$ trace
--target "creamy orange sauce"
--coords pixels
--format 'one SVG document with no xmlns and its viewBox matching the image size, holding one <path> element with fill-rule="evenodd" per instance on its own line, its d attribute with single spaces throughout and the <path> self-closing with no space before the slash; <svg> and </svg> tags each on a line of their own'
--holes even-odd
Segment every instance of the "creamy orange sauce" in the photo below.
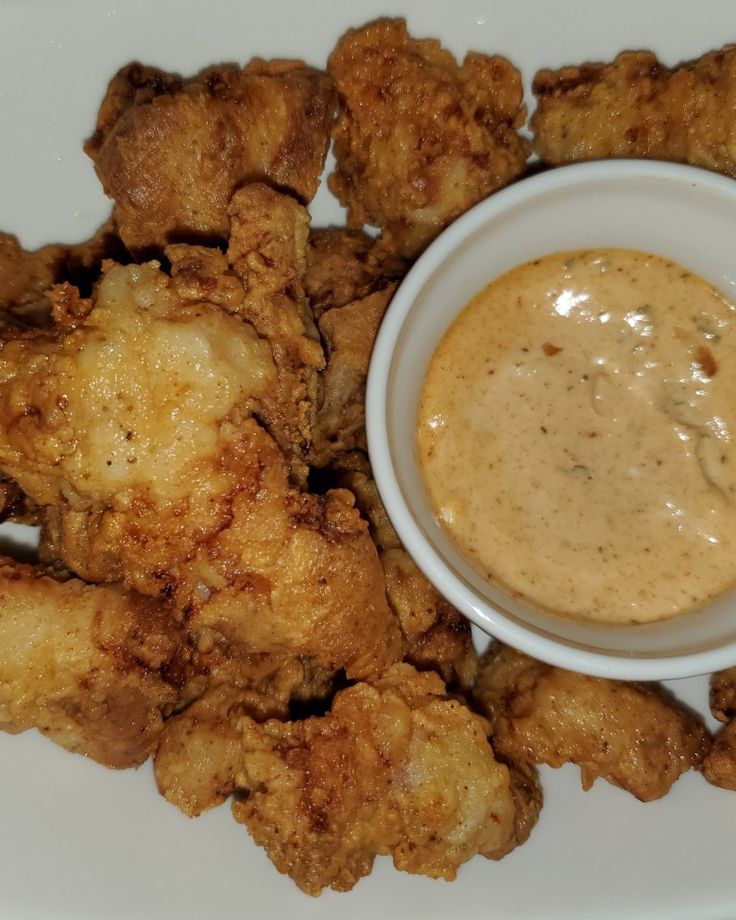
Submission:
<svg viewBox="0 0 736 920">
<path fill-rule="evenodd" d="M 613 249 L 557 253 L 520 266 L 493 282 L 471 301 L 442 339 L 432 359 L 423 388 L 418 421 L 418 446 L 425 484 L 438 520 L 471 563 L 494 583 L 539 608 L 577 618 L 614 623 L 649 622 L 698 608 L 736 583 L 736 309 L 717 289 L 673 262 L 634 251 Z"/>
</svg>

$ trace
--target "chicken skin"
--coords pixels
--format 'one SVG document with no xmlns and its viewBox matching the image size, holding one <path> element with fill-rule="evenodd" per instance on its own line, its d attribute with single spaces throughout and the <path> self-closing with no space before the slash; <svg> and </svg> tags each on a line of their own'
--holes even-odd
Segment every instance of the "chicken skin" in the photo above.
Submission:
<svg viewBox="0 0 736 920">
<path fill-rule="evenodd" d="M 491 721 L 494 750 L 515 763 L 543 763 L 556 768 L 569 761 L 580 766 L 583 789 L 588 789 L 599 776 L 645 802 L 664 796 L 681 773 L 700 764 L 710 747 L 710 738 L 701 720 L 675 703 L 659 686 L 591 677 L 552 667 L 506 647 L 494 645 L 482 662 L 475 693 L 482 711 Z"/>
<path fill-rule="evenodd" d="M 736 125 L 732 116 L 736 101 L 736 47 L 727 47 L 674 69 L 667 69 L 651 52 L 626 52 L 618 55 L 612 64 L 585 64 L 556 71 L 542 70 L 535 76 L 533 87 L 537 100 L 537 108 L 531 119 L 535 151 L 546 164 L 555 165 L 584 160 L 618 157 L 652 158 L 692 164 L 736 177 Z"/>
<path fill-rule="evenodd" d="M 256 59 L 243 69 L 231 66 L 213 67 L 188 80 L 138 63 L 126 66 L 113 77 L 99 111 L 95 132 L 85 146 L 107 195 L 115 201 L 114 216 L 121 239 L 137 255 L 159 252 L 169 243 L 211 241 L 229 236 L 228 204 L 235 190 L 247 182 L 260 181 L 288 191 L 306 203 L 315 195 L 324 164 L 335 105 L 334 90 L 327 76 L 296 61 L 264 61 Z"/>
<path fill-rule="evenodd" d="M 261 723 L 248 715 L 247 706 L 229 697 L 215 699 L 215 706 L 200 700 L 195 717 L 188 711 L 170 720 L 156 760 L 156 776 L 161 792 L 190 815 L 220 803 L 231 792 L 238 790 L 249 793 L 234 802 L 233 811 L 280 871 L 288 874 L 307 893 L 317 895 L 325 886 L 346 891 L 370 871 L 375 855 L 391 853 L 397 869 L 452 880 L 461 864 L 477 853 L 496 859 L 505 854 L 528 828 L 530 811 L 516 823 L 516 802 L 508 769 L 495 761 L 486 737 L 487 724 L 456 699 L 447 698 L 441 678 L 400 663 L 382 677 L 338 692 L 327 715 L 289 723 L 272 720 Z"/>
<path fill-rule="evenodd" d="M 5 335 L 0 353 L 0 465 L 42 509 L 46 522 L 44 552 L 89 582 L 120 582 L 144 595 L 171 600 L 195 636 L 212 630 L 250 653 L 308 657 L 327 671 L 343 668 L 356 677 L 379 673 L 403 654 L 400 629 L 386 601 L 383 575 L 377 553 L 349 492 L 340 489 L 315 497 L 291 485 L 286 457 L 256 416 L 269 418 L 279 391 L 274 351 L 232 305 L 227 310 L 217 301 L 239 280 L 236 274 L 212 288 L 214 301 L 179 295 L 180 283 L 151 263 L 138 266 L 109 266 L 91 301 L 75 302 L 72 318 L 54 330 Z"/>
<path fill-rule="evenodd" d="M 383 229 L 383 244 L 391 251 L 406 257 L 416 257 L 443 228 L 470 207 L 524 172 L 529 147 L 515 130 L 524 122 L 521 75 L 506 59 L 470 52 L 461 66 L 436 40 L 414 40 L 408 33 L 403 19 L 383 19 L 346 33 L 330 56 L 327 70 L 337 86 L 340 108 L 333 134 L 337 170 L 329 179 L 330 188 L 347 208 L 349 225 L 358 228 L 367 222 Z"/>
<path fill-rule="evenodd" d="M 156 749 L 164 718 L 177 702 L 187 657 L 182 630 L 169 611 L 146 598 L 126 594 L 114 586 L 89 586 L 76 579 L 58 581 L 24 565 L 5 560 L 0 561 L 0 728 L 13 734 L 34 727 L 68 750 L 84 754 L 109 767 L 122 768 L 140 765 Z"/>
</svg>

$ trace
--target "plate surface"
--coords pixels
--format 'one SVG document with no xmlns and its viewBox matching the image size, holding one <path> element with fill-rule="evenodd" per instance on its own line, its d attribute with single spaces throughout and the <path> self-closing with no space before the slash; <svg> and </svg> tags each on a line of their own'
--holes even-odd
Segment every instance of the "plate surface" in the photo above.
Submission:
<svg viewBox="0 0 736 920">
<path fill-rule="evenodd" d="M 736 875 L 733 871 L 736 795 L 709 787 L 698 774 L 685 775 L 665 799 L 645 806 L 603 782 L 584 795 L 575 768 L 542 771 L 546 803 L 530 841 L 498 864 L 476 857 L 451 885 L 397 873 L 383 857 L 351 893 L 310 899 L 277 873 L 224 807 L 191 822 L 156 794 L 150 766 L 118 774 L 59 749 L 33 731 L 20 736 L 0 735 L 0 918 L 110 919 L 127 917 L 228 918 L 296 915 L 332 920 L 392 917 L 566 919 L 577 918 L 735 918 Z M 320 66 L 344 29 L 383 14 L 406 15 L 414 36 L 439 38 L 458 55 L 469 49 L 505 53 L 530 78 L 538 67 L 610 58 L 623 48 L 653 48 L 669 64 L 736 40 L 736 5 L 730 0 L 611 0 L 593 5 L 587 0 L 459 0 L 453 4 L 434 0 L 282 0 L 278 2 L 151 0 L 0 0 L 0 228 L 17 233 L 26 246 L 85 239 L 110 211 L 80 143 L 91 131 L 106 81 L 119 66 L 133 59 L 188 73 L 216 61 L 244 62 L 252 56 L 299 57 Z M 670 684 L 680 698 L 705 713 L 708 681 L 699 678 Z M 340 208 L 323 188 L 312 209 L 316 225 L 340 220 Z"/>
</svg>

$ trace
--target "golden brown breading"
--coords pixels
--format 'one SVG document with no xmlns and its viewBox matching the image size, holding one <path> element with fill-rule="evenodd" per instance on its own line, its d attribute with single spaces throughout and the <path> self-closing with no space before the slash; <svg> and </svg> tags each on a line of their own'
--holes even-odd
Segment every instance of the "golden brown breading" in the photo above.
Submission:
<svg viewBox="0 0 736 920">
<path fill-rule="evenodd" d="M 372 537 L 378 548 L 386 580 L 387 598 L 399 620 L 406 644 L 405 659 L 420 669 L 430 668 L 436 670 L 446 683 L 457 684 L 462 688 L 469 688 L 477 674 L 478 658 L 472 643 L 470 624 L 429 582 L 403 547 L 386 514 L 368 466 L 367 472 L 357 471 L 343 474 L 338 482 L 355 493 L 358 507 L 370 523 Z"/>
<path fill-rule="evenodd" d="M 0 231 L 0 323 L 22 327 L 33 327 L 49 325 L 51 320 L 51 307 L 44 295 L 55 285 L 68 281 L 88 288 L 100 273 L 102 261 L 109 258 L 123 258 L 125 251 L 110 222 L 106 222 L 89 241 L 74 245 L 51 244 L 34 251 L 24 250 L 15 236 Z"/>
<path fill-rule="evenodd" d="M 726 724 L 715 736 L 712 748 L 703 761 L 702 772 L 708 782 L 717 786 L 736 791 L 736 668 L 730 668 L 711 675 L 710 706 L 713 716 Z"/>
<path fill-rule="evenodd" d="M 186 712 L 167 723 L 167 737 L 155 766 L 161 791 L 190 815 L 221 801 L 233 789 L 249 792 L 232 806 L 236 818 L 246 826 L 280 871 L 288 873 L 304 891 L 317 895 L 326 886 L 346 891 L 370 871 L 375 855 L 390 852 L 398 869 L 452 880 L 459 866 L 476 853 L 499 859 L 515 838 L 515 805 L 507 768 L 495 761 L 486 737 L 487 724 L 458 701 L 447 697 L 438 675 L 418 672 L 404 664 L 392 667 L 383 678 L 339 691 L 328 714 L 289 724 L 271 720 L 259 725 L 232 697 L 214 699 L 208 712 L 200 702 L 201 715 L 190 718 Z"/>
<path fill-rule="evenodd" d="M 318 468 L 328 466 L 339 454 L 357 449 L 367 450 L 365 426 L 365 398 L 367 375 L 374 343 L 381 322 L 396 289 L 394 284 L 342 307 L 335 307 L 323 313 L 317 323 L 327 355 L 326 366 L 320 378 L 321 392 L 318 399 L 311 454 L 311 464 Z"/>
<path fill-rule="evenodd" d="M 239 717 L 247 715 L 261 722 L 273 717 L 286 718 L 282 708 L 268 695 L 223 684 L 208 691 L 182 712 L 167 720 L 154 759 L 155 776 L 159 792 L 191 818 L 224 802 L 234 790 L 247 788 L 248 782 L 242 766 L 243 757 L 241 736 L 237 726 Z"/>
<path fill-rule="evenodd" d="M 555 165 L 574 161 L 614 157 L 644 157 L 688 163 L 736 176 L 736 124 L 730 114 L 736 106 L 736 47 L 730 46 L 672 70 L 665 68 L 651 52 L 628 52 L 619 54 L 612 64 L 585 64 L 556 71 L 543 70 L 536 75 L 533 85 L 538 105 L 530 123 L 535 135 L 534 150 L 545 163 Z"/>
<path fill-rule="evenodd" d="M 664 796 L 681 773 L 700 763 L 710 747 L 710 738 L 701 720 L 677 704 L 659 685 L 595 678 L 552 667 L 506 647 L 494 645 L 482 662 L 475 693 L 485 715 L 491 720 L 494 750 L 514 763 L 544 763 L 555 768 L 572 761 L 580 767 L 583 789 L 588 789 L 598 776 L 628 791 L 644 802 Z"/>
<path fill-rule="evenodd" d="M 167 243 L 228 237 L 229 228 L 228 205 L 234 191 L 246 182 L 262 181 L 288 191 L 304 202 L 313 199 L 324 164 L 335 105 L 334 90 L 328 76 L 297 61 L 264 61 L 256 59 L 242 70 L 231 65 L 211 68 L 188 80 L 137 64 L 127 65 L 113 77 L 99 113 L 96 131 L 85 146 L 106 192 L 115 202 L 114 214 L 121 237 L 131 251 L 162 250 Z"/>
<path fill-rule="evenodd" d="M 406 261 L 391 255 L 372 238 L 362 231 L 333 227 L 310 231 L 307 253 L 307 269 L 304 278 L 304 285 L 315 319 L 319 319 L 322 313 L 335 307 L 341 307 L 384 289 L 394 282 L 398 282 L 409 268 Z"/>
<path fill-rule="evenodd" d="M 736 666 L 713 674 L 711 678 L 710 695 L 710 706 L 713 716 L 720 721 L 725 722 L 736 717 Z"/>
<path fill-rule="evenodd" d="M 154 264 L 109 268 L 77 328 L 6 336 L 0 355 L 0 465 L 46 513 L 46 552 L 89 582 L 120 581 L 143 594 L 170 599 L 186 614 L 191 631 L 213 630 L 253 653 L 311 657 L 324 670 L 346 669 L 350 676 L 376 674 L 402 656 L 402 641 L 398 624 L 386 601 L 383 575 L 377 554 L 350 493 L 339 489 L 318 497 L 301 492 L 290 484 L 286 460 L 273 439 L 252 416 L 272 395 L 277 375 L 269 345 L 248 323 L 211 302 L 182 302 L 175 283 Z"/>
<path fill-rule="evenodd" d="M 403 260 L 391 257 L 363 232 L 332 228 L 310 234 L 304 283 L 326 353 L 326 367 L 319 377 L 320 384 L 310 460 L 313 466 L 323 468 L 334 463 L 341 454 L 357 449 L 366 450 L 365 421 L 365 386 L 372 349 L 380 324 L 405 267 Z"/>
<path fill-rule="evenodd" d="M 528 764 L 518 764 L 508 763 L 510 782 L 510 787 L 515 806 L 514 831 L 506 852 L 502 852 L 495 858 L 499 858 L 526 842 L 538 820 L 543 804 L 543 794 L 536 769 Z"/>
<path fill-rule="evenodd" d="M 716 735 L 711 749 L 704 759 L 702 765 L 702 771 L 706 780 L 713 785 L 736 791 L 736 719 L 731 719 Z"/>
<path fill-rule="evenodd" d="M 126 594 L 116 587 L 89 586 L 76 579 L 59 582 L 27 566 L 0 559 L 0 729 L 15 733 L 34 727 L 68 750 L 84 754 L 110 767 L 121 768 L 139 765 L 155 750 L 162 726 L 162 714 L 171 709 L 178 698 L 182 670 L 186 660 L 182 631 L 168 611 L 145 598 Z"/>
<path fill-rule="evenodd" d="M 324 356 L 305 296 L 302 281 L 306 268 L 306 250 L 309 215 L 294 199 L 255 182 L 237 192 L 230 203 L 231 233 L 226 257 L 218 250 L 199 246 L 173 245 L 166 248 L 177 295 L 186 303 L 210 302 L 249 321 L 260 337 L 268 340 L 276 367 L 276 378 L 262 402 L 258 413 L 289 460 L 294 480 L 305 485 L 308 470 L 306 460 L 311 447 L 318 389 L 318 372 L 324 365 Z"/>
<path fill-rule="evenodd" d="M 302 709 L 311 705 L 323 706 L 325 701 L 334 691 L 334 671 L 321 668 L 312 658 L 270 653 L 254 653 L 244 643 L 230 642 L 215 630 L 204 628 L 187 635 L 191 646 L 186 676 L 186 684 L 181 696 L 182 707 L 216 688 L 227 686 L 238 692 L 252 693 L 268 702 L 268 717 L 288 718 L 292 704 Z"/>
<path fill-rule="evenodd" d="M 515 130 L 524 122 L 521 75 L 506 59 L 470 52 L 460 67 L 436 40 L 415 40 L 408 35 L 404 19 L 383 19 L 346 33 L 330 56 L 328 70 L 338 90 L 340 110 L 333 134 L 337 170 L 329 179 L 330 188 L 348 209 L 349 225 L 357 228 L 368 222 L 385 229 L 383 243 L 392 251 L 410 257 L 417 255 L 445 226 L 477 202 L 516 178 L 524 170 L 529 147 Z"/>
</svg>

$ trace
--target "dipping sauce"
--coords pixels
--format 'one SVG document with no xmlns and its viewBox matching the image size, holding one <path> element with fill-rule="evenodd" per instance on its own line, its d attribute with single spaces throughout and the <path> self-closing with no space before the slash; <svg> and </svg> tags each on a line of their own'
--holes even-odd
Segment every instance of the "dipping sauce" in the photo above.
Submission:
<svg viewBox="0 0 736 920">
<path fill-rule="evenodd" d="M 418 420 L 418 447 L 426 488 L 439 522 L 472 565 L 499 587 L 540 609 L 575 618 L 611 623 L 641 623 L 666 618 L 701 606 L 736 584 L 736 308 L 719 291 L 678 264 L 636 251 L 612 249 L 556 253 L 518 267 L 491 283 L 469 303 L 440 341 L 425 379 Z"/>
</svg>

